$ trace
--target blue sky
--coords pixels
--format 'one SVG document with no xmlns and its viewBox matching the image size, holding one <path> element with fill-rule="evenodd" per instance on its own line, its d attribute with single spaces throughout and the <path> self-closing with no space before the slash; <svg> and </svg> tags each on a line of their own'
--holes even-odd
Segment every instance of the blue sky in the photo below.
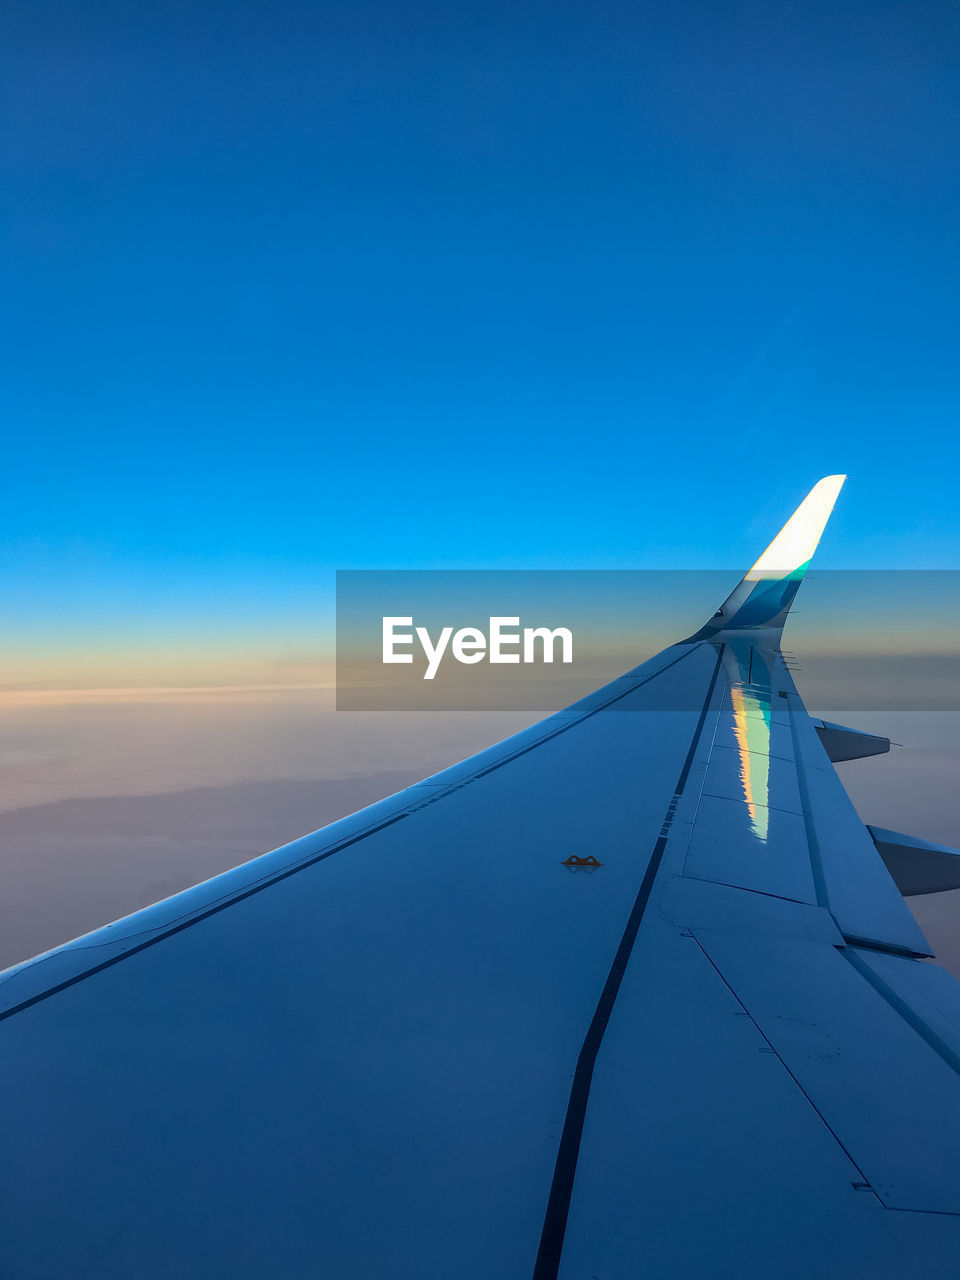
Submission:
<svg viewBox="0 0 960 1280">
<path fill-rule="evenodd" d="M 165 621 L 215 638 L 235 631 L 281 647 L 287 618 L 304 633 L 329 606 L 335 567 L 736 567 L 748 564 L 813 481 L 831 471 L 851 475 L 817 562 L 826 567 L 960 567 L 957 472 L 960 79 L 956 75 L 960 14 L 951 4 L 833 4 L 297 3 L 51 3 L 7 6 L 1 66 L 5 471 L 0 578 L 8 624 L 32 645 L 55 627 L 62 652 Z"/>
</svg>

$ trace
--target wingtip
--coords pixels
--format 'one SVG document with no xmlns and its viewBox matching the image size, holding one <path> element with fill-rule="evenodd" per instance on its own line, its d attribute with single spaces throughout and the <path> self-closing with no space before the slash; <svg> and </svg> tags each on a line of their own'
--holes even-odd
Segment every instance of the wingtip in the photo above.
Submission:
<svg viewBox="0 0 960 1280">
<path fill-rule="evenodd" d="M 781 630 L 797 590 L 820 540 L 846 476 L 834 474 L 822 478 L 813 486 L 773 540 L 709 622 L 688 640 L 709 639 L 728 630 L 766 629 L 772 632 Z"/>
<path fill-rule="evenodd" d="M 847 478 L 846 474 L 838 473 L 824 476 L 816 482 L 800 505 L 798 511 L 810 504 L 815 495 L 825 497 L 829 494 L 829 500 L 832 505 L 844 484 Z"/>
<path fill-rule="evenodd" d="M 780 531 L 753 566 L 748 577 L 776 575 L 797 571 L 809 561 L 816 549 L 846 477 L 843 473 L 822 477 L 811 489 Z"/>
</svg>

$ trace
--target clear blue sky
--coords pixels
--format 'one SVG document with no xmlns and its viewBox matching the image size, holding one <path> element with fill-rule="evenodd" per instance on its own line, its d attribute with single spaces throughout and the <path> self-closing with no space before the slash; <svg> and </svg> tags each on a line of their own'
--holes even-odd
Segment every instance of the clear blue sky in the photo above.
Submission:
<svg viewBox="0 0 960 1280">
<path fill-rule="evenodd" d="M 188 614 L 206 600 L 256 612 L 329 591 L 331 568 L 375 566 L 737 566 L 749 562 L 809 484 L 828 471 L 851 475 L 819 562 L 826 566 L 960 566 L 957 504 L 960 13 L 954 4 L 381 2 L 14 2 L 5 6 L 0 69 L 4 334 L 3 589 L 8 617 L 43 616 L 51 598 L 84 600 L 103 624 L 116 612 Z"/>
</svg>

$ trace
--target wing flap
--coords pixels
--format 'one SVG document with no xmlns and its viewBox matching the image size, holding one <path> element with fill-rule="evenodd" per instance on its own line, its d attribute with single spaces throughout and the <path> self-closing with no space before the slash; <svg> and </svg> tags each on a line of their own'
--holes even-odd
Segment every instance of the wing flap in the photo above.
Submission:
<svg viewBox="0 0 960 1280">
<path fill-rule="evenodd" d="M 936 1104 L 953 1105 L 957 1080 L 937 1080 L 938 1091 L 915 1112 L 901 1110 L 894 1128 L 885 1132 L 884 1083 L 888 1078 L 884 1061 L 870 1061 L 869 1046 L 853 1062 L 845 1042 L 845 1007 L 819 1017 L 838 966 L 866 1045 L 892 1012 L 838 955 L 842 940 L 827 910 L 669 874 L 675 860 L 668 851 L 662 888 L 639 936 L 596 1067 L 567 1228 L 560 1280 L 593 1275 L 628 1280 L 639 1272 L 655 1276 L 814 1275 L 836 1280 L 868 1274 L 892 1280 L 906 1273 L 951 1278 L 960 1223 L 952 1213 L 890 1213 L 873 1189 L 859 1161 L 869 1159 L 877 1181 L 890 1165 L 898 1178 L 893 1190 L 932 1202 L 938 1178 L 924 1167 L 920 1139 L 904 1140 L 901 1126 L 921 1117 L 925 1133 L 934 1126 Z M 823 1072 L 835 1103 L 841 1084 L 846 1091 L 840 1111 L 849 1109 L 878 1151 L 857 1142 L 860 1132 L 834 1131 L 818 1108 L 813 1079 L 803 1079 L 808 1051 L 815 1057 L 808 1074 Z M 801 1000 L 791 989 L 791 979 L 800 982 L 810 956 L 815 983 Z M 935 1150 L 955 1167 L 948 1137 L 942 1135 Z M 844 1044 L 830 1041 L 835 1015 Z M 868 1075 L 866 1098 L 859 1089 L 859 1074 Z M 776 1028 L 782 995 L 785 1027 Z"/>
<path fill-rule="evenodd" d="M 845 938 L 927 957 L 932 951 L 883 861 L 869 833 L 845 791 L 812 722 L 803 709 L 799 696 L 792 691 L 787 703 L 794 709 L 793 726 L 800 782 L 805 799 L 811 855 L 821 891 L 821 902 L 831 910 Z M 792 678 L 784 666 L 783 677 L 793 691 Z"/>
<path fill-rule="evenodd" d="M 848 948 L 819 943 L 698 929 L 695 937 L 793 1077 L 884 1204 L 890 1208 L 960 1215 L 960 1077 L 954 1068 L 851 963 Z M 900 961 L 921 968 L 919 961 Z"/>
</svg>

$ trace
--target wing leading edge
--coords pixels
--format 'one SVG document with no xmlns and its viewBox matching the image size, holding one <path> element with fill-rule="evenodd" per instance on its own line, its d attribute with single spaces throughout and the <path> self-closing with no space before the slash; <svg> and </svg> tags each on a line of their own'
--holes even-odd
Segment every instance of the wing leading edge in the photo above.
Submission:
<svg viewBox="0 0 960 1280">
<path fill-rule="evenodd" d="M 960 1240 L 960 987 L 936 966 L 871 837 L 848 800 L 779 652 L 780 628 L 843 478 L 823 480 L 705 629 L 546 721 L 365 811 L 1 975 L 3 1182 L 0 1217 L 6 1273 L 18 1280 L 65 1274 L 254 1277 L 552 1277 L 666 1275 L 955 1276 Z"/>
</svg>

